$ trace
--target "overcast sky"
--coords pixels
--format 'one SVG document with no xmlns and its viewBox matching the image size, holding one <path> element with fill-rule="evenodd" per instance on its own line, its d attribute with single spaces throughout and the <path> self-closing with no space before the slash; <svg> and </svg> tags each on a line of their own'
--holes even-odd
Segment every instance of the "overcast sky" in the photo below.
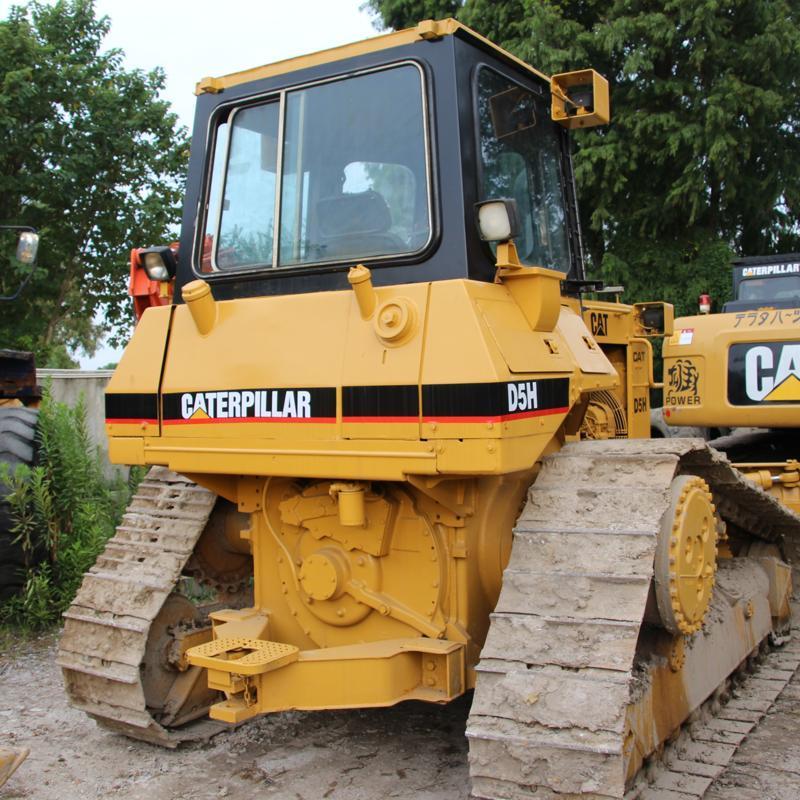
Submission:
<svg viewBox="0 0 800 800">
<path fill-rule="evenodd" d="M 166 73 L 166 88 L 163 96 L 171 103 L 181 122 L 191 130 L 195 97 L 194 86 L 201 77 L 221 75 L 273 62 L 377 35 L 368 12 L 359 10 L 363 0 L 193 0 L 96 0 L 97 15 L 107 15 L 111 20 L 111 30 L 105 42 L 106 48 L 116 47 L 124 50 L 127 67 L 148 70 L 160 65 Z M 104 347 L 92 358 L 80 358 L 82 367 L 92 369 L 118 359 L 118 354 Z M 5 19 L 13 3 L 0 0 L 0 15 Z M 126 251 L 119 258 L 127 263 Z"/>
</svg>

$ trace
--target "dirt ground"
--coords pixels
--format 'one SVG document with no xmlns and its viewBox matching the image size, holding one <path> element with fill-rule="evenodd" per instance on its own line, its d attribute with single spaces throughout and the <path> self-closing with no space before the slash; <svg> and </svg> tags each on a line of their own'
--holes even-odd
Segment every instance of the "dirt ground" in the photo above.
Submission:
<svg viewBox="0 0 800 800">
<path fill-rule="evenodd" d="M 7 643 L 0 655 L 0 743 L 14 743 L 31 748 L 31 755 L 0 793 L 0 797 L 45 800 L 107 798 L 201 800 L 224 797 L 233 800 L 251 800 L 254 796 L 295 800 L 370 800 L 389 798 L 404 800 L 463 800 L 470 795 L 465 734 L 468 699 L 441 708 L 413 702 L 393 708 L 350 712 L 289 713 L 261 718 L 230 733 L 221 734 L 205 745 L 191 745 L 172 751 L 129 740 L 103 730 L 81 712 L 68 708 L 55 662 L 55 635 Z M 800 676 L 796 675 L 759 728 L 744 742 L 730 765 L 705 796 L 710 800 L 796 800 L 800 793 Z"/>
<path fill-rule="evenodd" d="M 0 792 L 0 797 L 51 800 L 106 798 L 201 800 L 224 797 L 233 800 L 252 800 L 253 796 L 294 800 L 371 800 L 378 798 L 449 800 L 468 797 L 467 747 L 464 734 L 469 702 L 460 701 L 444 708 L 410 702 L 391 709 L 314 713 L 293 712 L 259 718 L 204 745 L 189 745 L 173 751 L 127 739 L 100 729 L 91 719 L 67 705 L 55 659 L 56 636 L 12 644 L 0 654 L 0 742 L 30 747 L 31 755 Z"/>
<path fill-rule="evenodd" d="M 798 800 L 800 796 L 800 671 L 783 691 L 763 721 L 743 742 L 725 771 L 706 793 L 704 800 Z"/>
</svg>

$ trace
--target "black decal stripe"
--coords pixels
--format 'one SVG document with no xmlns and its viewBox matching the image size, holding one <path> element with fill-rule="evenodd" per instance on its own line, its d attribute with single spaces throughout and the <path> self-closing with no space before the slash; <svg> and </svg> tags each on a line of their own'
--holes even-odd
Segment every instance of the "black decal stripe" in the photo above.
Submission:
<svg viewBox="0 0 800 800">
<path fill-rule="evenodd" d="M 494 383 L 437 384 L 422 386 L 422 406 L 417 385 L 367 386 L 346 386 L 342 388 L 342 419 L 348 422 L 412 422 L 420 419 L 459 422 L 481 421 L 496 419 L 521 419 L 532 416 L 566 412 L 569 405 L 569 379 L 565 377 Z M 201 392 L 171 393 L 163 395 L 163 419 L 166 424 L 256 421 L 336 421 L 336 389 L 320 388 L 205 390 Z M 220 417 L 215 414 L 187 420 L 182 415 L 182 399 L 184 395 L 208 394 L 216 391 L 241 393 L 246 391 L 267 393 L 267 409 L 270 415 L 263 414 L 256 416 L 257 407 L 248 407 L 246 416 Z M 299 391 L 310 393 L 310 417 L 291 417 L 271 416 L 276 398 L 278 412 L 282 409 L 287 392 L 293 392 L 296 400 Z M 532 408 L 526 406 L 513 408 L 509 406 L 509 385 L 519 388 L 520 395 L 535 384 L 536 405 Z M 155 406 L 155 396 L 146 396 Z M 157 416 L 153 407 L 153 419 Z"/>
<path fill-rule="evenodd" d="M 165 423 L 185 422 L 198 423 L 218 422 L 222 423 L 237 422 L 250 420 L 269 421 L 274 418 L 278 422 L 293 421 L 302 422 L 311 422 L 320 421 L 331 422 L 336 420 L 336 389 L 327 387 L 321 388 L 284 388 L 241 389 L 209 389 L 186 392 L 164 394 L 162 404 Z M 247 409 L 246 416 L 228 417 L 220 417 L 213 415 L 209 418 L 198 418 L 187 420 L 182 416 L 182 398 L 186 393 L 195 396 L 199 394 L 212 394 L 219 392 L 242 394 L 247 391 L 255 393 L 261 392 L 271 416 L 262 415 L 257 417 L 255 405 Z M 294 393 L 296 410 L 298 397 L 300 391 L 310 394 L 310 417 L 282 417 L 272 413 L 273 403 L 277 396 L 279 410 L 283 410 L 283 405 L 288 392 Z"/>
<path fill-rule="evenodd" d="M 142 421 L 158 421 L 158 398 L 156 394 L 136 393 L 106 393 L 105 398 L 105 415 L 107 423 L 136 423 Z"/>
<path fill-rule="evenodd" d="M 396 386 L 345 386 L 342 390 L 342 415 L 344 421 L 384 421 L 417 421 L 419 417 L 419 393 L 417 385 L 400 385 Z"/>
<path fill-rule="evenodd" d="M 423 420 L 481 421 L 486 419 L 515 418 L 565 411 L 569 405 L 569 378 L 520 381 L 517 385 L 536 383 L 537 401 L 536 408 L 513 412 L 509 407 L 509 383 L 440 384 L 423 386 L 422 399 Z"/>
</svg>

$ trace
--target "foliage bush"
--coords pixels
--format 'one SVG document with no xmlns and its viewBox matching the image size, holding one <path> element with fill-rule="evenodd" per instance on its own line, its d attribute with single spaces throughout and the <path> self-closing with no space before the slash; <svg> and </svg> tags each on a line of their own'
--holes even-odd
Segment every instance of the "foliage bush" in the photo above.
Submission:
<svg viewBox="0 0 800 800">
<path fill-rule="evenodd" d="M 89 436 L 86 407 L 83 398 L 73 407 L 57 402 L 46 392 L 40 410 L 37 432 L 38 448 L 37 463 L 32 467 L 20 466 L 12 473 L 5 464 L 0 465 L 0 477 L 10 489 L 8 499 L 14 524 L 12 531 L 28 553 L 45 557 L 27 570 L 25 586 L 21 594 L 0 604 L 0 624 L 30 629 L 39 629 L 57 623 L 77 592 L 84 574 L 94 562 L 119 522 L 132 492 L 141 478 L 141 471 L 134 467 L 127 481 L 120 476 L 110 480 L 105 476 L 98 450 Z"/>
</svg>

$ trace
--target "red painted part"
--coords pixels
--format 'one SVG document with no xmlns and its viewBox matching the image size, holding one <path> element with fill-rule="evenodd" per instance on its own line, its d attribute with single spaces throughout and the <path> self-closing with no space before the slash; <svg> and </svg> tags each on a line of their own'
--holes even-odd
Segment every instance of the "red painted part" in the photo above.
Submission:
<svg viewBox="0 0 800 800">
<path fill-rule="evenodd" d="M 130 255 L 130 267 L 129 294 L 133 300 L 135 316 L 138 321 L 147 308 L 172 304 L 174 280 L 169 282 L 167 296 L 161 296 L 161 282 L 151 280 L 144 269 L 140 264 L 140 254 L 143 248 L 133 248 Z M 177 256 L 179 246 L 175 243 L 170 246 Z"/>
<path fill-rule="evenodd" d="M 203 249 L 201 257 L 201 273 L 209 273 L 213 272 L 212 261 L 213 239 L 213 235 L 209 234 L 206 234 L 203 242 Z"/>
</svg>

